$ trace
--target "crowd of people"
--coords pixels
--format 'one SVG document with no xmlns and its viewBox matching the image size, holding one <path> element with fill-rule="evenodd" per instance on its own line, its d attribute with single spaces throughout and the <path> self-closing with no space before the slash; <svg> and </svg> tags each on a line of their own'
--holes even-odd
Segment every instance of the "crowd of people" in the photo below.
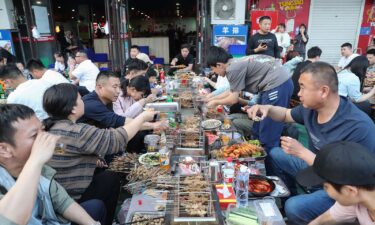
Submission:
<svg viewBox="0 0 375 225">
<path fill-rule="evenodd" d="M 306 51 L 306 44 L 309 40 L 306 25 L 300 24 L 298 34 L 292 42 L 285 30 L 285 24 L 280 24 L 275 34 L 270 31 L 271 18 L 264 16 L 259 21 L 261 30 L 250 39 L 247 57 L 234 58 L 223 48 L 213 46 L 209 48 L 206 62 L 211 71 L 203 80 L 213 91 L 203 97 L 208 108 L 224 105 L 230 106 L 232 123 L 243 136 L 259 140 L 268 154 L 265 163 L 267 174 L 277 176 L 284 181 L 291 193 L 290 198 L 283 198 L 281 204 L 289 224 L 331 224 L 357 221 L 361 224 L 373 224 L 375 220 L 375 125 L 371 117 L 371 105 L 369 101 L 374 95 L 375 49 L 368 49 L 366 56 L 356 55 L 350 42 L 341 45 L 342 57 L 336 67 L 319 60 L 324 51 L 317 46 L 312 47 Z M 79 51 L 65 63 L 63 54 L 55 53 L 55 68 L 48 69 L 37 59 L 30 59 L 25 66 L 8 62 L 0 66 L 0 78 L 13 92 L 8 96 L 7 103 L 0 106 L 0 224 L 66 224 L 70 222 L 78 224 L 113 224 L 120 187 L 120 180 L 117 174 L 106 169 L 114 156 L 125 151 L 139 153 L 144 151 L 144 136 L 151 131 L 159 132 L 169 127 L 165 120 L 153 122 L 155 115 L 159 112 L 144 110 L 144 105 L 151 102 L 162 93 L 156 82 L 158 75 L 150 58 L 139 50 L 139 46 L 132 46 L 129 59 L 125 63 L 125 75 L 109 71 L 100 71 L 88 57 L 85 51 Z M 179 53 L 171 60 L 170 65 L 174 70 L 189 71 L 194 69 L 194 60 L 188 45 L 182 45 Z M 293 130 L 294 123 L 304 125 L 308 138 L 308 145 L 302 144 Z M 63 146 L 64 154 L 54 152 L 56 146 Z M 284 65 L 279 58 L 286 58 Z"/>
</svg>

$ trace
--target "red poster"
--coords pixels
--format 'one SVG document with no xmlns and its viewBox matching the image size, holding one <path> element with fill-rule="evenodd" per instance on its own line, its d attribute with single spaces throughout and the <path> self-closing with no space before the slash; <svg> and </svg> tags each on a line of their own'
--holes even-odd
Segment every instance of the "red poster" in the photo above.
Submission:
<svg viewBox="0 0 375 225">
<path fill-rule="evenodd" d="M 271 19 L 271 30 L 276 29 L 276 28 L 278 24 L 278 13 L 277 11 L 261 10 L 254 10 L 252 11 L 251 12 L 251 23 L 252 21 L 251 33 L 254 34 L 260 29 L 259 24 L 259 18 L 263 16 L 269 16 Z"/>
<path fill-rule="evenodd" d="M 363 34 L 362 32 L 359 36 L 359 37 L 357 49 L 357 52 L 362 53 L 362 54 L 366 52 L 366 50 L 369 45 L 373 45 L 372 41 L 375 37 L 375 3 L 371 0 L 366 0 L 365 3 L 362 22 L 361 25 L 361 29 L 365 29 L 366 28 L 370 30 L 370 33 Z"/>
</svg>

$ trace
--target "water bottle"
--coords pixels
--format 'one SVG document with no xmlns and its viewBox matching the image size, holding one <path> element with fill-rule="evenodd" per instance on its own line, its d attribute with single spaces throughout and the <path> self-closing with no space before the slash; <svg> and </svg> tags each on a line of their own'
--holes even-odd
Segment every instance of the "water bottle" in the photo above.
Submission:
<svg viewBox="0 0 375 225">
<path fill-rule="evenodd" d="M 234 175 L 235 173 L 235 169 L 233 164 L 233 160 L 230 156 L 227 160 L 226 164 L 223 166 L 222 170 L 223 174 L 223 178 L 224 182 L 228 184 L 232 184 L 233 182 Z"/>
<path fill-rule="evenodd" d="M 249 172 L 248 172 L 246 167 L 242 165 L 240 168 L 240 169 L 237 174 L 236 181 L 236 185 L 235 189 L 236 191 L 236 195 L 237 207 L 247 207 L 248 203 L 248 194 L 249 176 Z"/>
</svg>

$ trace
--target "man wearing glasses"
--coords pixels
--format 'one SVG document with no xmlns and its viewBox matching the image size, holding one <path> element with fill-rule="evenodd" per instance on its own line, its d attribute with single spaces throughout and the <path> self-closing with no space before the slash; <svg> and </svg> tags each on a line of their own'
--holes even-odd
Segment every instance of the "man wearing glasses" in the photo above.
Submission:
<svg viewBox="0 0 375 225">
<path fill-rule="evenodd" d="M 92 92 L 95 88 L 96 82 L 96 78 L 100 71 L 97 67 L 92 61 L 88 59 L 87 55 L 83 50 L 76 52 L 75 59 L 78 65 L 78 67 L 73 70 L 69 71 L 69 75 L 74 84 L 78 84 L 77 85 L 86 87 L 88 91 Z"/>
</svg>

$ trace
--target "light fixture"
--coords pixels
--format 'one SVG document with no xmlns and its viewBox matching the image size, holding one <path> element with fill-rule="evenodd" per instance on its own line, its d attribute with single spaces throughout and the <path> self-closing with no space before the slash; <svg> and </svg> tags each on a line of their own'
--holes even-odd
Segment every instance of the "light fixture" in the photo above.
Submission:
<svg viewBox="0 0 375 225">
<path fill-rule="evenodd" d="M 72 12 L 75 12 L 75 9 L 72 9 Z"/>
<path fill-rule="evenodd" d="M 101 17 L 104 19 L 104 16 Z"/>
<path fill-rule="evenodd" d="M 95 12 L 93 15 L 94 16 L 96 16 Z"/>
<path fill-rule="evenodd" d="M 61 9 L 61 6 L 58 6 L 59 9 Z"/>
<path fill-rule="evenodd" d="M 39 5 L 43 3 L 40 1 L 36 1 L 36 4 L 40 4 Z"/>
<path fill-rule="evenodd" d="M 60 28 L 58 24 L 55 28 L 55 32 L 58 33 L 60 32 Z"/>
<path fill-rule="evenodd" d="M 176 5 L 177 6 L 179 6 L 181 4 L 177 2 Z"/>
<path fill-rule="evenodd" d="M 132 7 L 131 10 L 134 10 L 136 8 Z"/>
<path fill-rule="evenodd" d="M 74 19 L 74 17 L 71 18 Z"/>
<path fill-rule="evenodd" d="M 142 15 L 145 13 L 141 12 L 141 16 Z"/>
</svg>

